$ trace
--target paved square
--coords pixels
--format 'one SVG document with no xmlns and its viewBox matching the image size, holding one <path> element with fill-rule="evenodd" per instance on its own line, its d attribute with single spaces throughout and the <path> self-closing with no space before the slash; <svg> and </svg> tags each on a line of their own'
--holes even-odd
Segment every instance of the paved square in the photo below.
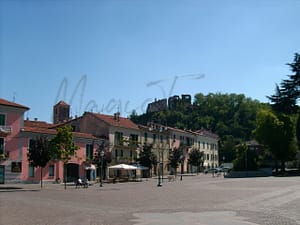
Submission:
<svg viewBox="0 0 300 225">
<path fill-rule="evenodd" d="M 46 184 L 42 191 L 38 185 L 13 185 L 22 189 L 4 189 L 3 187 L 11 185 L 0 186 L 0 224 L 11 225 L 75 225 L 170 225 L 184 224 L 189 225 L 289 225 L 300 224 L 300 177 L 289 177 L 281 178 L 277 177 L 257 178 L 225 179 L 221 177 L 213 177 L 201 174 L 197 176 L 184 176 L 182 181 L 169 182 L 165 180 L 162 187 L 156 187 L 157 179 L 150 179 L 137 182 L 110 184 L 106 184 L 101 188 L 96 184 L 86 189 L 82 188 L 76 190 L 74 186 L 68 186 L 65 191 L 63 185 L 53 184 Z"/>
</svg>

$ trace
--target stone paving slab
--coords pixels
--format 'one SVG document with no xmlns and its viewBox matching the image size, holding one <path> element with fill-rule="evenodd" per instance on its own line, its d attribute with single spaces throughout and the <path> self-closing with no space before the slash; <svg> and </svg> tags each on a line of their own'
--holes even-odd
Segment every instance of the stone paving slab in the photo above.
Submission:
<svg viewBox="0 0 300 225">
<path fill-rule="evenodd" d="M 40 224 L 79 225 L 161 225 L 167 224 L 208 225 L 295 225 L 300 224 L 300 177 L 276 178 L 278 177 L 229 179 L 220 177 L 214 178 L 208 175 L 184 177 L 181 181 L 170 182 L 164 181 L 161 187 L 157 187 L 157 180 L 151 179 L 138 182 L 107 184 L 100 188 L 98 183 L 86 189 L 69 186 L 64 191 L 64 186 L 59 184 L 46 184 L 41 191 L 39 184 L 18 184 L 6 189 L 1 186 L 0 191 L 0 225 L 36 225 Z"/>
</svg>

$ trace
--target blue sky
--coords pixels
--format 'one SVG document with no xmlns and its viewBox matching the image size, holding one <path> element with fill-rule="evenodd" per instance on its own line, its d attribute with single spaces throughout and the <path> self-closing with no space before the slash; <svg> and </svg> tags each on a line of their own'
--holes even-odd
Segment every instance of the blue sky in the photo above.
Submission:
<svg viewBox="0 0 300 225">
<path fill-rule="evenodd" d="M 300 0 L 254 0 L 250 1 L 230 0 L 221 1 L 213 0 L 168 0 L 164 1 L 154 0 L 64 0 L 60 1 L 50 0 L 1 0 L 0 5 L 0 97 L 28 106 L 30 110 L 26 117 L 52 122 L 52 106 L 61 99 L 71 104 L 72 116 L 80 115 L 85 111 L 91 111 L 112 114 L 118 110 L 126 117 L 134 108 L 139 114 L 145 111 L 148 102 L 174 95 L 204 93 L 240 93 L 263 102 L 267 102 L 266 96 L 274 93 L 275 84 L 286 78 L 290 71 L 286 63 L 292 62 L 296 52 L 300 52 L 300 22 L 299 18 Z"/>
</svg>

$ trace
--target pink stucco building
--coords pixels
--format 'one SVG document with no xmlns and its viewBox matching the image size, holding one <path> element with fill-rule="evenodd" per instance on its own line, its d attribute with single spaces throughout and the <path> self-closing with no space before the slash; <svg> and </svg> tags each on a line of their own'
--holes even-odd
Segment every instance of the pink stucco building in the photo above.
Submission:
<svg viewBox="0 0 300 225">
<path fill-rule="evenodd" d="M 0 98 L 0 183 L 33 182 L 38 182 L 41 176 L 41 172 L 40 168 L 33 168 L 28 162 L 27 157 L 27 153 L 31 143 L 36 138 L 41 135 L 46 136 L 50 139 L 53 138 L 56 133 L 56 125 L 50 124 L 45 122 L 24 120 L 24 114 L 29 108 Z M 67 164 L 68 179 L 73 180 L 79 177 L 86 177 L 90 180 L 95 180 L 95 168 L 91 164 L 90 158 L 91 159 L 97 146 L 96 143 L 100 141 L 91 134 L 77 132 L 73 132 L 74 141 L 75 145 L 79 146 L 76 156 L 72 157 Z M 50 161 L 44 169 L 42 174 L 43 180 L 54 182 L 58 180 L 62 180 L 64 171 L 62 162 Z"/>
</svg>

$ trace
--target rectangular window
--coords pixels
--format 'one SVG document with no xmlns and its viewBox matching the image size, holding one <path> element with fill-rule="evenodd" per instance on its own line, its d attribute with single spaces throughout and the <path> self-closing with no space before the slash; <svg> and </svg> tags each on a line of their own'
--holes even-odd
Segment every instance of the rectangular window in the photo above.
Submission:
<svg viewBox="0 0 300 225">
<path fill-rule="evenodd" d="M 187 146 L 191 146 L 191 139 L 188 137 L 186 137 L 186 144 Z"/>
<path fill-rule="evenodd" d="M 209 154 L 207 154 L 207 160 L 209 160 Z"/>
<path fill-rule="evenodd" d="M 4 154 L 4 138 L 0 138 L 0 155 Z"/>
<path fill-rule="evenodd" d="M 28 176 L 30 177 L 34 177 L 35 175 L 35 168 L 33 166 L 29 165 L 28 172 Z"/>
<path fill-rule="evenodd" d="M 36 142 L 36 140 L 32 139 L 30 139 L 29 142 L 29 151 L 33 148 Z"/>
<path fill-rule="evenodd" d="M 156 134 L 153 134 L 153 143 L 157 142 L 156 141 Z"/>
<path fill-rule="evenodd" d="M 6 121 L 5 114 L 0 114 L 0 126 L 5 126 L 6 124 L 5 119 Z"/>
<path fill-rule="evenodd" d="M 120 150 L 120 157 L 123 157 L 123 150 Z"/>
<path fill-rule="evenodd" d="M 93 158 L 93 144 L 86 144 L 86 160 L 92 160 Z"/>
<path fill-rule="evenodd" d="M 11 172 L 15 173 L 19 173 L 22 172 L 22 163 L 20 162 L 12 162 L 11 165 Z"/>
<path fill-rule="evenodd" d="M 130 143 L 129 141 L 130 145 L 131 146 L 137 146 L 138 142 L 138 135 L 134 134 L 130 134 L 130 141 L 129 139 Z"/>
<path fill-rule="evenodd" d="M 123 133 L 121 132 L 115 132 L 115 141 L 114 139 L 115 145 L 123 145 Z"/>
<path fill-rule="evenodd" d="M 54 165 L 50 165 L 49 168 L 49 177 L 54 177 Z"/>
<path fill-rule="evenodd" d="M 118 155 L 118 149 L 116 149 L 115 152 L 115 156 L 117 159 Z"/>
</svg>

